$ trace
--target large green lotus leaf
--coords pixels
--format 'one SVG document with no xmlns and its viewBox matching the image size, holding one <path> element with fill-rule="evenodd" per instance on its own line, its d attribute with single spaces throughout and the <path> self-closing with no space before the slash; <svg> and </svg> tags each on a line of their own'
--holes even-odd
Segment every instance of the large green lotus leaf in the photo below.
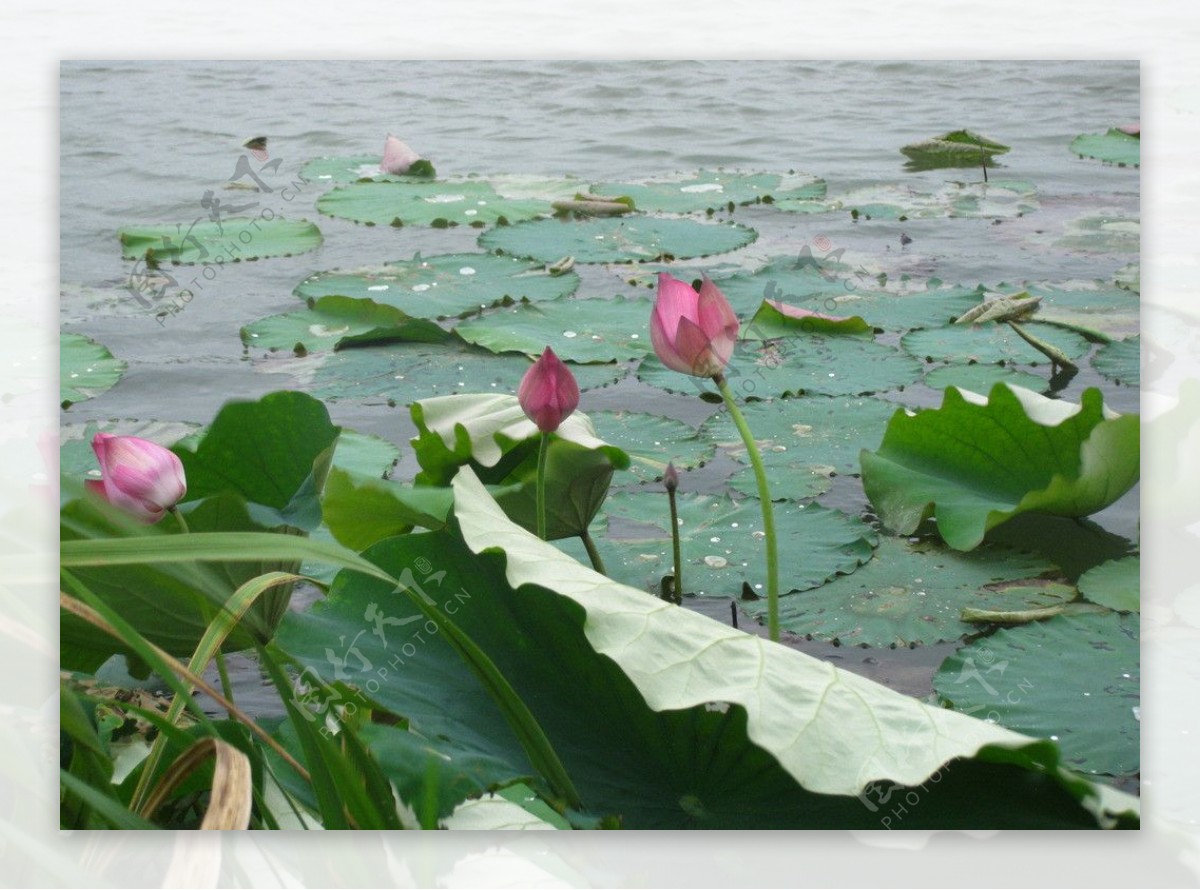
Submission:
<svg viewBox="0 0 1200 890">
<path fill-rule="evenodd" d="M 994 155 L 1007 153 L 1011 147 L 969 130 L 962 129 L 922 140 L 904 146 L 900 150 L 909 160 L 908 165 L 910 169 L 927 170 L 952 167 L 977 166 L 994 161 Z"/>
<path fill-rule="evenodd" d="M 281 217 L 263 218 L 228 217 L 218 221 L 200 220 L 191 225 L 168 224 L 121 227 L 118 232 L 123 258 L 129 260 L 145 258 L 148 252 L 156 261 L 180 264 L 237 262 L 244 260 L 302 254 L 314 249 L 322 243 L 323 238 L 317 226 L 306 220 L 289 220 Z"/>
<path fill-rule="evenodd" d="M 381 437 L 343 428 L 337 440 L 337 445 L 331 466 L 359 476 L 387 479 L 401 456 L 400 448 Z"/>
<path fill-rule="evenodd" d="M 503 308 L 459 324 L 454 331 L 465 340 L 495 353 L 518 352 L 536 358 L 550 345 L 562 360 L 582 363 L 622 361 L 641 358 L 653 350 L 649 334 L 649 322 L 654 303 L 650 299 L 618 296 L 608 299 L 576 299 L 562 298 L 552 301 Z"/>
<path fill-rule="evenodd" d="M 739 249 L 754 241 L 758 234 L 754 230 L 737 224 L 703 223 L 688 219 L 635 216 L 569 221 L 555 219 L 539 220 L 509 227 L 498 227 L 481 235 L 478 243 L 483 248 L 552 263 L 568 255 L 581 263 L 629 263 L 668 259 L 683 259 L 724 253 Z"/>
<path fill-rule="evenodd" d="M 941 365 L 930 370 L 925 376 L 924 381 L 925 385 L 933 389 L 943 390 L 950 386 L 974 392 L 988 392 L 996 383 L 1004 383 L 1029 389 L 1035 392 L 1045 392 L 1049 387 L 1049 381 L 1033 374 L 992 363 Z"/>
<path fill-rule="evenodd" d="M 1139 629 L 1137 616 L 1110 614 L 1067 615 L 998 632 L 968 645 L 948 658 L 934 676 L 934 689 L 942 700 L 958 711 L 989 720 L 1019 732 L 1053 740 L 1059 745 L 1066 766 L 1078 772 L 1125 776 L 1139 771 Z"/>
<path fill-rule="evenodd" d="M 107 348 L 83 335 L 60 333 L 60 400 L 64 407 L 98 396 L 109 389 L 120 379 L 126 368 L 126 363 L 113 357 Z"/>
<path fill-rule="evenodd" d="M 1098 281 L 1088 285 L 1068 287 L 1037 284 L 1029 286 L 1025 293 L 1043 298 L 1037 312 L 1037 320 L 1055 323 L 1101 334 L 1105 337 L 1123 337 L 1137 333 L 1140 328 L 1140 300 L 1128 290 Z"/>
<path fill-rule="evenodd" d="M 1062 236 L 1050 241 L 1051 247 L 1088 253 L 1138 253 L 1140 249 L 1140 218 L 1118 210 L 1086 215 L 1065 224 Z"/>
<path fill-rule="evenodd" d="M 487 183 L 480 181 L 398 182 L 372 181 L 355 183 L 335 188 L 317 199 L 317 210 L 327 215 L 370 225 L 415 225 L 442 228 L 462 225 L 480 228 L 488 225 L 514 223 L 552 212 L 549 204 L 543 201 L 504 198 Z"/>
<path fill-rule="evenodd" d="M 1101 347 L 1093 357 L 1092 362 L 1094 368 L 1107 378 L 1121 385 L 1136 387 L 1140 385 L 1140 361 L 1141 357 L 1140 336 L 1134 336 L 1127 339 L 1111 342 Z"/>
<path fill-rule="evenodd" d="M 555 276 L 548 273 L 544 266 L 515 258 L 475 253 L 439 255 L 424 258 L 418 253 L 412 259 L 358 270 L 318 272 L 299 284 L 293 293 L 302 299 L 311 300 L 333 295 L 367 299 L 396 308 L 414 317 L 435 318 L 459 316 L 492 306 L 503 301 L 538 301 L 555 299 L 573 293 L 579 285 L 579 276 L 573 272 Z"/>
<path fill-rule="evenodd" d="M 310 396 L 296 391 L 273 392 L 254 402 L 226 402 L 196 446 L 180 443 L 172 449 L 181 459 L 187 479 L 189 500 L 231 492 L 241 496 L 253 507 L 263 508 L 260 524 L 290 525 L 310 531 L 320 523 L 319 493 L 340 428 L 332 423 L 325 405 Z"/>
<path fill-rule="evenodd" d="M 343 350 L 326 356 L 312 374 L 313 393 L 320 398 L 334 401 L 352 399 L 371 404 L 405 405 L 423 398 L 469 392 L 482 392 L 515 394 L 522 378 L 532 363 L 526 356 L 498 355 L 461 344 L 410 344 L 399 346 Z M 607 385 L 623 377 L 628 370 L 623 365 L 572 365 L 571 369 L 582 391 Z"/>
<path fill-rule="evenodd" d="M 1129 166 L 1136 167 L 1140 166 L 1140 137 L 1129 134 L 1115 128 L 1110 128 L 1105 134 L 1084 134 L 1076 137 L 1070 144 L 1070 150 L 1079 157 L 1095 159 L 1122 167 Z"/>
<path fill-rule="evenodd" d="M 390 341 L 438 343 L 446 341 L 451 335 L 435 323 L 425 318 L 413 318 L 393 306 L 380 304 L 372 300 L 338 296 L 326 296 L 312 302 L 309 309 L 263 318 L 241 329 L 241 340 L 247 347 L 262 348 L 270 351 L 287 350 L 301 354 L 332 350 L 357 343 Z"/>
<path fill-rule="evenodd" d="M 978 632 L 978 626 L 960 620 L 963 608 L 1009 611 L 1043 608 L 1062 604 L 1074 597 L 1075 589 L 1063 584 L 1039 584 L 1028 581 L 1055 569 L 1045 558 L 1009 548 L 989 544 L 969 553 L 960 553 L 930 541 L 883 537 L 870 560 L 851 575 L 836 578 L 815 589 L 780 598 L 780 620 L 782 628 L 811 638 L 869 647 L 897 647 L 953 641 Z M 741 603 L 749 613 L 765 617 L 766 599 Z"/>
<path fill-rule="evenodd" d="M 1081 594 L 1089 601 L 1123 612 L 1140 612 L 1140 557 L 1130 556 L 1108 561 L 1087 571 L 1079 578 L 1078 587 Z"/>
<path fill-rule="evenodd" d="M 393 538 L 368 551 L 368 557 L 397 574 L 406 572 L 490 657 L 530 708 L 572 778 L 588 813 L 619 816 L 623 828 L 714 828 L 879 827 L 881 808 L 860 792 L 874 780 L 917 786 L 934 776 L 906 827 L 1078 825 L 1105 823 L 1105 810 L 1136 824 L 1136 801 L 1060 773 L 1054 748 L 946 710 L 934 709 L 803 655 L 665 604 L 600 577 L 510 523 L 469 473 L 455 482 L 456 516 L 464 542 L 446 533 Z M 435 628 L 399 624 L 416 616 L 412 607 L 385 585 L 344 572 L 325 601 L 304 615 L 290 614 L 280 635 L 280 644 L 299 659 L 310 676 L 347 681 L 402 717 L 443 755 L 445 767 L 500 785 L 505 763 L 510 781 L 535 775 L 500 711 Z M 528 782 L 544 795 L 542 780 Z"/>
<path fill-rule="evenodd" d="M 928 362 L 964 363 L 968 362 L 1036 365 L 1049 363 L 1049 359 L 1022 338 L 1006 324 L 989 323 L 981 325 L 961 324 L 913 331 L 901 337 L 901 346 L 908 354 Z M 1028 322 L 1021 325 L 1030 333 L 1060 350 L 1070 358 L 1077 360 L 1087 355 L 1090 348 L 1088 341 L 1080 334 L 1051 325 L 1034 322 Z"/>
<path fill-rule="evenodd" d="M 745 399 L 763 399 L 791 394 L 862 395 L 899 389 L 921 378 L 921 365 L 914 359 L 893 348 L 863 337 L 831 336 L 800 334 L 768 344 L 740 341 L 724 374 L 736 396 Z M 688 376 L 667 368 L 654 356 L 644 359 L 638 369 L 638 377 L 642 381 L 671 392 L 693 393 L 716 401 L 717 390 L 711 380 Z"/>
<path fill-rule="evenodd" d="M 363 179 L 370 179 L 376 181 L 403 182 L 420 181 L 431 177 L 424 175 L 401 175 L 384 173 L 380 167 L 381 155 L 359 155 L 355 156 L 328 156 L 310 160 L 299 170 L 299 176 L 309 182 L 329 184 L 344 184 L 353 183 Z"/>
<path fill-rule="evenodd" d="M 896 407 L 894 403 L 868 398 L 813 396 L 809 397 L 752 402 L 744 407 L 743 412 L 767 467 L 789 468 L 795 475 L 789 480 L 782 471 L 778 474 L 784 485 L 771 487 L 773 498 L 796 498 L 796 484 L 808 476 L 824 480 L 833 474 L 852 475 L 859 473 L 859 453 L 864 449 L 879 446 L 885 428 Z M 720 411 L 708 419 L 700 428 L 699 436 L 726 448 L 733 457 L 744 464 L 748 462 L 744 444 L 726 411 Z"/>
<path fill-rule="evenodd" d="M 322 508 L 325 525 L 333 538 L 348 547 L 360 551 L 385 538 L 409 532 L 416 527 L 436 530 L 444 527 L 451 505 L 450 492 L 446 488 L 417 487 L 361 476 L 333 467 L 330 472 L 322 497 Z"/>
<path fill-rule="evenodd" d="M 696 430 L 686 423 L 656 414 L 620 410 L 616 411 L 594 411 L 588 413 L 599 437 L 627 452 L 631 460 L 628 470 L 641 481 L 656 481 L 661 479 L 668 463 L 673 463 L 678 471 L 686 471 L 704 465 L 714 454 L 716 445 L 697 436 Z M 681 480 L 681 485 L 685 485 L 687 480 Z"/>
<path fill-rule="evenodd" d="M 764 301 L 749 323 L 742 328 L 740 335 L 742 339 L 751 340 L 777 339 L 797 334 L 872 335 L 872 327 L 859 316 L 840 317 L 818 312 L 811 309 L 768 300 Z"/>
<path fill-rule="evenodd" d="M 760 173 L 756 174 L 703 170 L 666 179 L 637 182 L 608 182 L 592 185 L 592 194 L 616 197 L 625 196 L 632 198 L 638 210 L 648 212 L 689 213 L 725 209 L 731 201 L 735 206 L 785 198 L 810 201 L 822 198 L 825 193 L 825 182 L 813 176 Z"/>
<path fill-rule="evenodd" d="M 684 593 L 691 595 L 740 596 L 745 582 L 761 594 L 765 584 L 765 548 L 760 504 L 756 497 L 736 501 L 724 496 L 683 492 L 677 498 L 680 523 Z M 821 506 L 784 502 L 773 505 L 779 543 L 781 589 L 802 591 L 819 585 L 839 573 L 850 573 L 869 558 L 877 536 L 861 521 Z M 664 491 L 615 491 L 604 505 L 605 528 L 592 530 L 607 569 L 614 578 L 635 588 L 658 594 L 663 576 L 674 573 L 668 501 Z M 575 542 L 564 543 L 566 552 L 581 553 Z"/>
<path fill-rule="evenodd" d="M 997 383 L 987 398 L 947 388 L 941 408 L 911 413 L 901 409 L 892 417 L 879 450 L 861 452 L 864 490 L 886 527 L 900 534 L 911 534 L 928 515 L 936 516 L 938 532 L 954 549 L 967 550 L 977 546 L 989 529 L 1022 512 L 1038 511 L 1067 516 L 1087 516 L 1112 503 L 1132 487 L 1139 475 L 1139 418 L 1135 415 L 1118 415 L 1104 408 L 1099 389 L 1085 389 L 1080 405 L 1045 398 L 1030 391 Z"/>
<path fill-rule="evenodd" d="M 494 394 L 465 394 L 415 402 L 410 409 L 419 436 L 411 442 L 422 470 L 415 480 L 420 485 L 447 485 L 463 466 L 470 466 L 489 484 L 512 487 L 497 498 L 511 519 L 532 530 L 537 527 L 536 479 L 540 433 L 514 396 Z M 561 423 L 549 447 L 546 469 L 547 511 L 547 537 L 553 539 L 584 534 L 606 498 L 614 470 L 629 467 L 629 454 L 599 438 L 588 416 L 577 411 Z"/>
<path fill-rule="evenodd" d="M 838 197 L 838 204 L 850 212 L 854 219 L 877 219 L 898 220 L 954 217 L 969 218 L 1017 218 L 1040 207 L 1034 186 L 1029 182 L 996 180 L 991 182 L 948 182 L 934 192 L 923 192 L 906 185 L 877 185 L 859 188 Z"/>
</svg>

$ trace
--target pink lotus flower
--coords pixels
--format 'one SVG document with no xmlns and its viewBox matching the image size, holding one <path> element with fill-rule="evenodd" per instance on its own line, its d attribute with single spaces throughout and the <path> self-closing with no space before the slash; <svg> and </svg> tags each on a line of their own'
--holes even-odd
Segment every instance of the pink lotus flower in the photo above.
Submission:
<svg viewBox="0 0 1200 890">
<path fill-rule="evenodd" d="M 651 339 L 656 353 L 664 365 L 679 372 L 699 377 L 715 377 L 723 371 L 732 355 L 739 328 L 738 320 L 727 300 L 717 287 L 705 276 L 699 294 L 688 284 L 678 280 L 665 273 L 660 273 L 657 298 L 651 319 Z"/>
<path fill-rule="evenodd" d="M 389 134 L 386 140 L 382 161 L 379 168 L 385 173 L 392 174 L 405 174 L 413 164 L 421 159 L 420 155 L 395 136 Z"/>
<path fill-rule="evenodd" d="M 152 442 L 136 437 L 96 433 L 92 443 L 102 474 L 102 480 L 87 480 L 86 486 L 112 504 L 148 523 L 158 522 L 167 510 L 175 506 L 186 493 L 186 484 L 182 462 L 173 452 Z"/>
<path fill-rule="evenodd" d="M 544 432 L 554 432 L 564 420 L 574 412 L 579 402 L 579 388 L 570 370 L 556 355 L 548 345 L 543 354 L 524 375 L 518 390 L 518 400 L 525 414 Z"/>
</svg>

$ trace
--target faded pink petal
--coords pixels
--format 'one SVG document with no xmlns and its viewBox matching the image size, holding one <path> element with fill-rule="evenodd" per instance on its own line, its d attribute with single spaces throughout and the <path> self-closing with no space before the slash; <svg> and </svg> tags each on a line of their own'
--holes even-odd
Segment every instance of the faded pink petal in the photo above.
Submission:
<svg viewBox="0 0 1200 890">
<path fill-rule="evenodd" d="M 850 317 L 840 317 L 820 313 L 787 304 L 777 301 L 767 300 L 766 302 L 785 316 L 798 319 L 815 318 L 836 322 L 848 321 Z"/>
<path fill-rule="evenodd" d="M 525 374 L 518 389 L 518 400 L 525 414 L 544 432 L 554 432 L 578 406 L 580 395 L 577 382 L 569 369 L 558 357 L 548 345 L 543 354 Z"/>
<path fill-rule="evenodd" d="M 97 433 L 92 442 L 102 473 L 102 480 L 89 480 L 86 484 L 88 489 L 101 494 L 112 504 L 147 522 L 156 522 L 172 507 L 180 501 L 187 491 L 182 463 L 174 453 L 152 442 L 136 437 Z"/>
<path fill-rule="evenodd" d="M 389 134 L 385 142 L 385 146 L 380 168 L 383 172 L 391 174 L 405 174 L 416 161 L 421 160 L 421 156 L 402 141 L 393 135 Z"/>
<path fill-rule="evenodd" d="M 1130 135 L 1140 137 L 1140 122 L 1129 124 L 1119 127 L 1119 131 Z"/>
</svg>

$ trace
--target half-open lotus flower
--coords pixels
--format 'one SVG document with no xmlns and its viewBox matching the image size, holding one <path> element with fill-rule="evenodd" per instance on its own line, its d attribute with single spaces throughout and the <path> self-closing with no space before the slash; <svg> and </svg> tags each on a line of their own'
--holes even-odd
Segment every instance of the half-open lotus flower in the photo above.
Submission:
<svg viewBox="0 0 1200 890">
<path fill-rule="evenodd" d="M 415 162 L 421 160 L 421 156 L 402 141 L 393 135 L 389 134 L 386 140 L 380 168 L 384 173 L 395 174 L 405 174 Z"/>
<path fill-rule="evenodd" d="M 525 374 L 518 389 L 518 400 L 525 414 L 544 432 L 554 432 L 566 418 L 572 414 L 578 406 L 580 393 L 577 383 L 570 370 L 557 356 L 548 345 L 543 354 Z"/>
<path fill-rule="evenodd" d="M 705 275 L 698 294 L 691 286 L 664 273 L 659 273 L 657 298 L 651 318 L 651 339 L 656 353 L 664 365 L 679 372 L 699 377 L 714 377 L 724 370 L 732 354 L 739 330 L 737 317 L 723 294 Z"/>
<path fill-rule="evenodd" d="M 86 486 L 114 505 L 148 523 L 156 522 L 182 499 L 187 490 L 182 462 L 173 452 L 152 442 L 136 437 L 96 433 L 92 443 L 102 474 L 102 480 L 87 480 Z"/>
</svg>

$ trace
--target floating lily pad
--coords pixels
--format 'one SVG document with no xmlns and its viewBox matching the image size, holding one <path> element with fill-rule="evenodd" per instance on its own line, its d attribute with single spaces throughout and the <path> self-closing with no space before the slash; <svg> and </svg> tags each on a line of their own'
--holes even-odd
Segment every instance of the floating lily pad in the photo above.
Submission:
<svg viewBox="0 0 1200 890">
<path fill-rule="evenodd" d="M 932 541 L 883 537 L 870 560 L 849 576 L 837 577 L 815 589 L 780 598 L 780 622 L 783 629 L 817 639 L 869 647 L 900 647 L 957 640 L 978 631 L 978 627 L 960 620 L 963 608 L 1012 611 L 1061 605 L 1074 597 L 1075 589 L 1067 585 L 1035 583 L 1032 579 L 1055 569 L 1045 558 L 992 544 L 966 554 L 953 551 Z M 749 614 L 766 615 L 766 599 L 742 603 Z"/>
<path fill-rule="evenodd" d="M 299 171 L 299 177 L 310 182 L 332 184 L 344 184 L 353 183 L 365 178 L 377 181 L 402 182 L 418 181 L 431 178 L 426 175 L 417 174 L 409 175 L 400 175 L 384 173 L 380 167 L 381 155 L 358 155 L 357 156 L 323 157 L 308 161 Z"/>
<path fill-rule="evenodd" d="M 579 284 L 579 276 L 573 272 L 552 276 L 543 265 L 509 257 L 475 253 L 437 255 L 424 258 L 418 253 L 411 259 L 358 270 L 318 272 L 301 282 L 294 291 L 295 295 L 305 300 L 334 295 L 370 299 L 396 308 L 416 318 L 440 318 L 458 316 L 494 305 L 503 300 L 536 302 L 573 294 Z"/>
<path fill-rule="evenodd" d="M 1102 335 L 1101 339 L 1129 336 L 1140 331 L 1140 300 L 1128 290 L 1098 281 L 1088 285 L 1066 287 L 1038 284 L 1028 286 L 1025 293 L 1042 298 L 1037 313 L 1038 320 L 1076 328 L 1083 332 Z"/>
<path fill-rule="evenodd" d="M 936 286 L 932 282 L 930 288 L 904 293 L 895 293 L 856 289 L 841 292 L 822 301 L 821 311 L 837 315 L 858 315 L 874 327 L 890 331 L 905 331 L 920 327 L 934 327 L 950 323 L 982 299 L 983 288 L 949 287 Z"/>
<path fill-rule="evenodd" d="M 1138 619 L 1136 615 L 1094 614 L 1058 617 L 1013 629 L 1003 629 L 963 648 L 947 659 L 934 676 L 934 688 L 942 700 L 960 711 L 1031 736 L 1049 738 L 1060 744 L 1066 766 L 1086 774 L 1129 775 L 1139 771 L 1139 649 Z"/>
<path fill-rule="evenodd" d="M 588 413 L 599 436 L 627 452 L 632 460 L 628 470 L 641 481 L 660 480 L 669 461 L 681 472 L 704 465 L 714 454 L 715 446 L 712 442 L 699 438 L 694 428 L 680 421 L 658 415 L 631 411 L 592 411 Z M 681 486 L 687 485 L 685 476 L 680 482 Z"/>
<path fill-rule="evenodd" d="M 481 227 L 501 222 L 514 223 L 552 212 L 550 206 L 541 200 L 505 199 L 487 183 L 479 181 L 399 182 L 356 182 L 335 188 L 318 198 L 316 208 L 324 214 L 370 225 L 413 225 L 438 227 L 467 226 Z"/>
<path fill-rule="evenodd" d="M 1078 587 L 1081 594 L 1089 601 L 1121 612 L 1140 612 L 1140 557 L 1132 556 L 1106 562 L 1089 570 L 1079 578 Z"/>
<path fill-rule="evenodd" d="M 727 497 L 701 494 L 682 494 L 678 497 L 684 592 L 697 595 L 739 596 L 744 581 L 761 593 L 766 579 L 761 507 L 755 497 L 736 502 Z M 781 589 L 802 591 L 819 585 L 835 575 L 852 572 L 871 555 L 877 536 L 861 521 L 814 504 L 802 505 L 787 502 L 775 504 L 774 514 L 779 544 Z M 603 508 L 603 534 L 595 525 L 592 531 L 611 578 L 658 595 L 662 576 L 674 573 L 667 495 L 656 491 L 618 491 L 610 495 Z M 562 542 L 563 549 L 583 557 L 577 541 Z"/>
<path fill-rule="evenodd" d="M 1110 128 L 1105 134 L 1084 134 L 1076 137 L 1070 144 L 1070 150 L 1079 157 L 1094 159 L 1122 167 L 1129 166 L 1136 167 L 1140 166 L 1140 136 L 1131 135 L 1115 128 Z"/>
<path fill-rule="evenodd" d="M 900 534 L 911 534 L 929 515 L 936 515 L 938 533 L 955 549 L 966 550 L 977 546 L 989 529 L 1022 512 L 1037 511 L 1068 516 L 1086 516 L 1112 503 L 1137 482 L 1139 471 L 1139 417 L 1117 415 L 1104 409 L 1100 390 L 1086 389 L 1078 406 L 998 383 L 987 398 L 946 388 L 942 407 L 911 414 L 900 409 L 891 419 L 879 450 L 861 453 L 864 489 L 885 526 Z"/>
<path fill-rule="evenodd" d="M 80 334 L 60 333 L 60 400 L 63 407 L 95 397 L 108 390 L 120 379 L 126 368 L 125 362 L 114 358 L 106 347 Z"/>
<path fill-rule="evenodd" d="M 514 393 L 532 362 L 524 356 L 513 355 L 497 356 L 485 351 L 458 345 L 414 344 L 401 347 L 344 350 L 328 355 L 313 376 L 313 394 L 331 400 L 353 399 L 373 404 L 405 405 L 419 399 L 466 392 Z M 576 365 L 571 368 L 582 391 L 614 382 L 627 372 L 621 365 Z"/>
<path fill-rule="evenodd" d="M 726 223 L 703 223 L 687 219 L 666 219 L 638 216 L 575 221 L 539 220 L 509 227 L 498 227 L 482 235 L 479 240 L 480 247 L 551 263 L 570 255 L 579 263 L 628 263 L 667 259 L 682 259 L 724 253 L 738 249 L 754 241 L 758 234 L 748 227 Z"/>
<path fill-rule="evenodd" d="M 1049 386 L 1048 380 L 1023 371 L 1016 371 L 998 364 L 990 363 L 956 364 L 938 366 L 927 373 L 924 380 L 925 385 L 933 389 L 943 389 L 952 386 L 974 392 L 989 392 L 996 383 L 1004 383 L 1025 388 L 1037 392 L 1044 392 Z"/>
<path fill-rule="evenodd" d="M 901 345 L 908 354 L 928 362 L 962 363 L 966 362 L 1040 365 L 1049 363 L 1049 358 L 1029 344 L 1005 324 L 949 325 L 943 327 L 912 331 L 901 338 Z M 1023 325 L 1029 332 L 1060 350 L 1070 358 L 1079 360 L 1089 352 L 1090 346 L 1085 338 L 1074 332 L 1046 324 L 1033 322 Z"/>
<path fill-rule="evenodd" d="M 896 408 L 895 404 L 868 398 L 801 397 L 750 403 L 742 409 L 766 465 L 775 463 L 801 466 L 824 475 L 832 474 L 854 475 L 859 472 L 859 454 L 863 448 L 876 448 L 882 439 L 884 430 Z M 700 428 L 699 437 L 728 449 L 731 456 L 743 463 L 748 462 L 744 445 L 727 412 L 720 411 L 708 419 Z M 772 488 L 772 497 L 794 497 L 784 491 Z"/>
<path fill-rule="evenodd" d="M 758 344 L 747 341 L 739 342 L 725 375 L 736 396 L 743 399 L 762 399 L 792 394 L 863 395 L 899 389 L 921 378 L 921 368 L 917 361 L 893 348 L 865 338 L 801 334 L 768 344 Z M 642 381 L 671 392 L 695 394 L 716 400 L 716 387 L 710 380 L 692 377 L 668 369 L 652 355 L 638 367 L 638 376 Z"/>
<path fill-rule="evenodd" d="M 975 166 L 991 162 L 995 155 L 1007 153 L 1010 147 L 969 130 L 964 129 L 950 132 L 904 146 L 901 151 L 909 160 L 910 169 L 925 170 L 952 167 Z"/>
<path fill-rule="evenodd" d="M 128 260 L 143 259 L 149 254 L 155 261 L 179 264 L 212 264 L 271 257 L 298 255 L 314 249 L 322 243 L 323 238 L 317 226 L 306 220 L 290 220 L 274 216 L 270 218 L 227 217 L 218 222 L 198 220 L 192 224 L 166 224 L 122 227 L 118 232 L 123 258 Z"/>
<path fill-rule="evenodd" d="M 816 256 L 807 247 L 799 255 L 774 258 L 761 268 L 751 273 L 740 272 L 713 280 L 737 313 L 747 320 L 760 308 L 764 300 L 776 301 L 822 313 L 852 316 L 856 312 L 840 312 L 833 301 L 866 283 L 876 283 L 874 278 L 842 261 L 840 253 Z M 671 271 L 677 277 L 688 278 L 687 273 Z"/>
<path fill-rule="evenodd" d="M 863 187 L 837 197 L 838 203 L 856 219 L 879 219 L 898 220 L 948 217 L 955 218 L 1016 218 L 1038 209 L 1040 205 L 1035 188 L 1030 182 L 995 180 L 988 182 L 949 182 L 933 192 L 922 192 L 905 185 L 884 185 Z"/>
<path fill-rule="evenodd" d="M 805 308 L 778 302 L 764 301 L 750 322 L 745 325 L 740 334 L 745 340 L 765 340 L 791 336 L 800 333 L 812 333 L 842 335 L 871 335 L 873 328 L 859 316 L 833 316 Z"/>
<path fill-rule="evenodd" d="M 561 299 L 500 309 L 460 324 L 454 330 L 465 340 L 495 353 L 518 352 L 537 358 L 549 344 L 562 360 L 577 362 L 611 362 L 640 358 L 653 351 L 649 333 L 649 321 L 654 304 L 650 299 L 618 296 L 611 299 Z"/>
<path fill-rule="evenodd" d="M 638 211 L 676 213 L 702 212 L 709 209 L 724 209 L 731 202 L 736 205 L 753 204 L 769 197 L 772 201 L 784 198 L 799 200 L 817 200 L 825 195 L 825 182 L 815 177 L 761 173 L 754 174 L 720 171 L 700 171 L 673 178 L 640 182 L 609 182 L 592 185 L 592 194 L 616 197 L 625 196 L 632 198 Z"/>
<path fill-rule="evenodd" d="M 1127 264 L 1117 271 L 1114 276 L 1114 280 L 1117 286 L 1135 293 L 1140 294 L 1140 262 L 1133 262 Z"/>
<path fill-rule="evenodd" d="M 1119 210 L 1107 213 L 1084 216 L 1066 223 L 1062 236 L 1053 241 L 1053 246 L 1057 248 L 1092 253 L 1138 253 L 1140 249 L 1140 218 L 1129 216 Z"/>
<path fill-rule="evenodd" d="M 1114 341 L 1101 347 L 1093 358 L 1092 363 L 1096 370 L 1109 379 L 1121 385 L 1136 387 L 1140 385 L 1140 336 L 1135 336 L 1124 340 Z"/>
<path fill-rule="evenodd" d="M 241 340 L 247 347 L 262 348 L 270 351 L 285 350 L 302 353 L 334 350 L 353 343 L 390 341 L 438 343 L 446 341 L 451 335 L 433 322 L 423 318 L 413 318 L 392 306 L 378 304 L 374 300 L 335 296 L 327 296 L 314 301 L 311 308 L 290 313 L 267 317 L 241 329 Z"/>
</svg>

